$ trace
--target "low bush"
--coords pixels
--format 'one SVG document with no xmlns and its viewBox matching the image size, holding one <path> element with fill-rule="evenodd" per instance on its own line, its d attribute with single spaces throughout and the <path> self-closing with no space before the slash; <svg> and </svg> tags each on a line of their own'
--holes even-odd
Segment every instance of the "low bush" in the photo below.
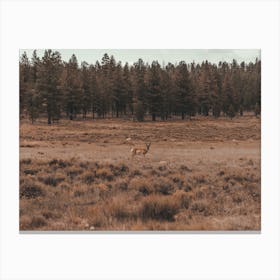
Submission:
<svg viewBox="0 0 280 280">
<path fill-rule="evenodd" d="M 38 173 L 38 170 L 30 169 L 25 169 L 24 172 L 24 174 L 29 175 L 34 175 Z"/>
<path fill-rule="evenodd" d="M 19 162 L 22 164 L 31 164 L 32 162 L 33 161 L 29 158 L 27 159 L 23 159 Z"/>
<path fill-rule="evenodd" d="M 104 180 L 112 181 L 114 177 L 114 176 L 111 170 L 103 167 L 103 168 L 98 169 L 96 172 L 96 177 Z"/>
<path fill-rule="evenodd" d="M 151 187 L 151 182 L 144 178 L 137 177 L 137 178 L 132 179 L 129 184 L 129 189 L 133 189 L 138 191 L 144 195 L 148 195 L 152 193 L 154 190 L 152 186 Z"/>
<path fill-rule="evenodd" d="M 141 216 L 143 220 L 154 219 L 154 220 L 167 221 L 174 221 L 174 215 L 178 213 L 179 209 L 179 205 L 177 203 L 171 196 L 151 195 L 144 198 L 143 197 L 142 204 L 140 210 L 140 216 Z"/>
<path fill-rule="evenodd" d="M 88 184 L 92 184 L 90 183 L 94 182 L 95 176 L 96 176 L 95 172 L 91 171 L 86 171 L 83 175 L 82 179 L 84 183 Z"/>
<path fill-rule="evenodd" d="M 79 168 L 71 167 L 73 168 L 68 169 L 67 172 L 67 176 L 68 176 L 72 179 L 73 179 L 80 174 L 83 173 L 83 170 Z"/>
<path fill-rule="evenodd" d="M 62 168 L 64 168 L 72 165 L 69 161 L 53 159 L 54 160 L 49 161 L 49 165 L 52 166 L 56 166 Z"/>
<path fill-rule="evenodd" d="M 48 177 L 40 177 L 38 178 L 40 182 L 41 182 L 47 185 L 55 187 L 60 183 L 64 181 L 66 179 L 62 177 L 46 176 Z"/>
<path fill-rule="evenodd" d="M 129 170 L 128 166 L 122 163 L 119 165 L 112 165 L 112 164 L 109 166 L 111 171 L 113 172 L 114 176 L 121 176 L 128 172 Z"/>
<path fill-rule="evenodd" d="M 180 208 L 183 208 L 188 209 L 192 200 L 192 196 L 187 194 L 185 191 L 181 190 L 177 190 L 173 195 L 174 199 L 177 201 L 180 206 Z"/>
<path fill-rule="evenodd" d="M 32 217 L 31 223 L 30 224 L 31 228 L 39 228 L 47 225 L 47 223 L 44 217 L 40 215 L 38 216 L 36 216 Z"/>
<path fill-rule="evenodd" d="M 36 198 L 41 196 L 45 196 L 45 192 L 40 186 L 33 184 L 35 185 L 22 186 L 20 189 L 20 198 L 22 198 L 24 197 L 28 199 Z"/>
<path fill-rule="evenodd" d="M 157 181 L 154 185 L 154 188 L 157 193 L 160 193 L 164 195 L 172 195 L 170 194 L 174 193 L 175 189 L 173 184 L 171 184 L 169 180 L 163 180 L 163 179 L 158 182 Z"/>
</svg>

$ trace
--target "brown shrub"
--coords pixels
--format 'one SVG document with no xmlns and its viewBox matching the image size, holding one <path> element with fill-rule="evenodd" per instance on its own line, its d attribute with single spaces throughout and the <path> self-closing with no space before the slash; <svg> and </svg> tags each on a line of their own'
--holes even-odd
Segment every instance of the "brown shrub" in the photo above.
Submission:
<svg viewBox="0 0 280 280">
<path fill-rule="evenodd" d="M 83 174 L 82 181 L 87 184 L 91 184 L 93 181 L 94 183 L 94 181 L 96 174 L 95 176 L 95 172 L 89 171 L 87 171 Z"/>
<path fill-rule="evenodd" d="M 172 177 L 172 181 L 176 184 L 179 189 L 183 188 L 184 184 L 184 180 L 183 176 L 179 175 L 175 175 Z"/>
<path fill-rule="evenodd" d="M 34 175 L 38 173 L 38 170 L 34 169 L 36 170 L 32 169 L 25 169 L 24 172 L 24 174 L 29 175 Z"/>
<path fill-rule="evenodd" d="M 164 195 L 171 195 L 175 190 L 174 186 L 173 186 L 168 179 L 160 179 L 158 183 L 157 181 L 154 185 L 154 188 L 157 193 L 160 193 Z"/>
<path fill-rule="evenodd" d="M 88 169 L 88 168 L 90 165 L 90 163 L 88 162 L 81 162 L 79 165 L 80 167 L 84 169 Z"/>
<path fill-rule="evenodd" d="M 183 208 L 188 209 L 190 204 L 192 200 L 192 196 L 186 193 L 186 192 L 182 190 L 178 190 L 173 194 L 175 201 L 178 201 L 178 203 L 180 206 L 180 208 Z"/>
<path fill-rule="evenodd" d="M 133 170 L 130 175 L 130 177 L 139 176 L 143 175 L 142 174 L 142 172 L 140 170 L 136 169 L 137 170 Z"/>
<path fill-rule="evenodd" d="M 186 192 L 191 192 L 192 190 L 192 186 L 191 188 L 190 184 L 187 183 L 184 187 L 183 185 L 183 190 Z"/>
<path fill-rule="evenodd" d="M 178 213 L 179 209 L 179 205 L 178 204 L 171 196 L 151 195 L 144 198 L 143 197 L 142 204 L 140 210 L 140 215 L 144 221 L 145 220 L 151 219 L 163 221 L 164 220 L 170 221 L 174 221 L 174 215 Z"/>
<path fill-rule="evenodd" d="M 38 180 L 43 183 L 47 185 L 55 187 L 60 183 L 66 179 L 63 177 L 45 176 L 47 177 L 39 177 Z"/>
<path fill-rule="evenodd" d="M 27 159 L 22 159 L 20 162 L 20 164 L 31 164 L 32 162 L 33 161 L 29 158 Z"/>
<path fill-rule="evenodd" d="M 73 197 L 80 197 L 85 195 L 89 193 L 90 192 L 88 186 L 89 185 L 80 184 L 76 184 L 78 185 L 74 185 L 71 190 L 71 193 Z"/>
<path fill-rule="evenodd" d="M 44 217 L 40 215 L 32 217 L 32 219 L 30 225 L 31 228 L 39 228 L 47 225 L 47 223 Z"/>
<path fill-rule="evenodd" d="M 200 201 L 199 201 L 192 203 L 191 210 L 196 213 L 201 214 L 208 215 L 209 213 L 209 209 L 207 201 L 202 200 Z"/>
<path fill-rule="evenodd" d="M 47 211 L 43 211 L 42 213 L 43 217 L 47 219 L 47 220 L 50 219 L 57 219 L 61 217 L 61 214 L 55 213 L 57 212 Z"/>
<path fill-rule="evenodd" d="M 27 185 L 20 187 L 20 198 L 22 198 L 24 197 L 28 199 L 36 198 L 41 196 L 45 196 L 45 191 L 39 186 L 35 184 L 31 184 L 33 185 Z"/>
<path fill-rule="evenodd" d="M 68 161 L 62 160 L 52 159 L 54 160 L 49 161 L 49 165 L 52 166 L 56 166 L 60 168 L 64 168 L 72 165 L 72 163 Z"/>
<path fill-rule="evenodd" d="M 128 183 L 125 181 L 119 181 L 121 182 L 117 182 L 115 185 L 115 188 L 118 189 L 120 189 L 122 191 L 127 191 L 128 187 Z"/>
<path fill-rule="evenodd" d="M 110 164 L 109 166 L 111 171 L 113 172 L 114 176 L 121 176 L 128 172 L 129 170 L 128 166 L 123 163 L 119 164 L 121 165 L 114 165 Z"/>
<path fill-rule="evenodd" d="M 113 200 L 109 202 L 109 205 L 108 205 L 111 216 L 116 218 L 118 220 L 122 220 L 127 219 L 130 217 L 130 213 L 128 209 L 126 201 L 122 200 L 124 199 L 114 198 Z"/>
<path fill-rule="evenodd" d="M 144 178 L 138 177 L 133 179 L 132 179 L 129 184 L 129 189 L 134 189 L 138 191 L 144 195 L 148 195 L 152 193 L 154 191 L 153 187 L 152 187 L 150 182 L 146 179 Z"/>
<path fill-rule="evenodd" d="M 164 165 L 162 165 L 158 167 L 159 171 L 166 171 L 167 169 L 168 168 Z"/>
<path fill-rule="evenodd" d="M 67 172 L 67 176 L 69 176 L 72 180 L 77 176 L 82 173 L 83 173 L 83 170 L 79 168 L 71 167 L 73 168 L 68 169 Z"/>
<path fill-rule="evenodd" d="M 184 165 L 181 165 L 180 168 L 181 171 L 189 172 L 193 172 L 191 171 L 193 170 L 188 167 Z"/>
<path fill-rule="evenodd" d="M 99 178 L 103 179 L 104 180 L 112 181 L 114 177 L 114 176 L 111 170 L 107 168 L 103 168 L 105 167 L 98 169 L 96 172 L 96 177 Z"/>
<path fill-rule="evenodd" d="M 194 178 L 196 182 L 196 183 L 200 184 L 204 184 L 208 182 L 207 181 L 204 175 L 200 174 L 200 175 L 194 177 Z"/>
</svg>

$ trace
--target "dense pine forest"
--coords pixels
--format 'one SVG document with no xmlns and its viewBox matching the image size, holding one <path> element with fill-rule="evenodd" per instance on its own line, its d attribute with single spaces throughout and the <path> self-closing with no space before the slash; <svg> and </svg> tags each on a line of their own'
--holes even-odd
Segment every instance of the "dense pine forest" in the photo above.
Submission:
<svg viewBox="0 0 280 280">
<path fill-rule="evenodd" d="M 253 62 L 248 63 L 242 62 L 239 65 L 235 59 L 230 63 L 221 61 L 217 65 L 206 61 L 199 63 L 187 63 L 183 60 L 177 64 L 168 63 L 164 66 L 155 61 L 150 64 L 144 62 L 141 58 L 132 65 L 117 62 L 114 57 L 105 53 L 100 62 L 96 61 L 95 65 L 82 62 L 80 66 L 74 53 L 68 62 L 63 61 L 59 52 L 50 50 L 46 50 L 42 58 L 38 57 L 35 49 L 30 59 L 25 52 L 21 55 L 19 64 L 20 80 L 20 114 L 21 118 L 29 117 L 32 123 L 39 117 L 45 117 L 49 125 L 63 117 L 72 120 L 79 119 L 112 117 L 117 118 L 129 118 L 139 121 L 149 119 L 153 121 L 170 119 L 175 117 L 185 119 L 197 115 L 218 117 L 225 116 L 232 118 L 238 115 L 242 116 L 244 111 L 250 111 L 260 115 L 261 97 L 261 61 L 257 59 Z"/>
</svg>

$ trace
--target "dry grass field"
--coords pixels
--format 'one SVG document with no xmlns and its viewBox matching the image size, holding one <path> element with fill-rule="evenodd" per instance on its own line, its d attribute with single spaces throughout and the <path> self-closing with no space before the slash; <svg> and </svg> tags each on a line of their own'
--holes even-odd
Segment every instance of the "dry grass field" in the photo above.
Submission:
<svg viewBox="0 0 280 280">
<path fill-rule="evenodd" d="M 20 230 L 134 230 L 261 230 L 260 119 L 252 116 L 245 116 L 232 119 L 220 118 L 220 119 L 197 117 L 190 121 L 147 122 L 139 123 L 128 120 L 97 120 L 75 121 L 62 120 L 56 124 L 48 126 L 45 119 L 32 124 L 22 119 L 20 127 Z M 140 155 L 132 157 L 130 151 L 132 147 L 144 144 L 151 141 L 151 147 L 146 156 Z"/>
</svg>

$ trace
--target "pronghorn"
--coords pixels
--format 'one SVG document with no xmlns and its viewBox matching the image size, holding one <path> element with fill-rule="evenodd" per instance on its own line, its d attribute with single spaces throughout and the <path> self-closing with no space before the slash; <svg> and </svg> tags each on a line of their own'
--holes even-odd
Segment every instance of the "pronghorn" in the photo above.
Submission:
<svg viewBox="0 0 280 280">
<path fill-rule="evenodd" d="M 148 152 L 151 144 L 151 142 L 145 144 L 146 146 L 147 147 L 141 146 L 137 146 L 132 148 L 131 151 L 132 157 L 134 157 L 136 155 L 143 154 L 144 157 Z"/>
</svg>

